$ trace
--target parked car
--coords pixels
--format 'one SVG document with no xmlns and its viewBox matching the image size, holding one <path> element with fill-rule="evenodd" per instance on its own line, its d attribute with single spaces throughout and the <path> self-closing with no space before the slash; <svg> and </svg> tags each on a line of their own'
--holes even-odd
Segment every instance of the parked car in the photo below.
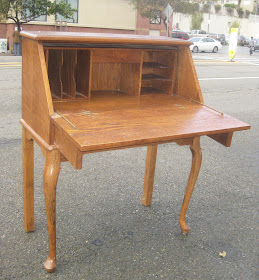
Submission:
<svg viewBox="0 0 259 280">
<path fill-rule="evenodd" d="M 242 35 L 241 34 L 238 38 L 238 45 L 243 46 L 248 45 L 248 39 L 246 38 Z"/>
<path fill-rule="evenodd" d="M 224 34 L 217 34 L 217 36 L 216 40 L 220 41 L 222 45 L 226 45 L 227 44 L 226 37 Z"/>
<path fill-rule="evenodd" d="M 229 44 L 230 36 L 230 34 L 228 34 L 224 37 L 226 37 L 226 43 Z"/>
<path fill-rule="evenodd" d="M 186 32 L 180 31 L 172 31 L 172 38 L 182 39 L 185 40 L 189 40 L 189 36 Z"/>
<path fill-rule="evenodd" d="M 214 39 L 220 41 L 222 45 L 226 45 L 227 44 L 226 37 L 224 34 L 219 34 L 209 33 L 208 36 L 209 37 Z"/>
<path fill-rule="evenodd" d="M 193 52 L 205 51 L 209 51 L 216 52 L 222 48 L 222 46 L 220 42 L 212 38 L 208 37 L 204 38 L 205 37 L 194 37 L 188 40 L 194 43 L 190 46 L 190 50 Z"/>
<path fill-rule="evenodd" d="M 196 37 L 200 36 L 198 37 L 206 37 L 210 36 L 205 32 L 207 31 L 201 30 L 192 30 L 192 31 L 188 33 L 190 38 Z"/>
<path fill-rule="evenodd" d="M 198 34 L 196 35 L 201 34 L 206 34 L 206 31 L 202 30 L 191 30 L 190 34 Z"/>
</svg>

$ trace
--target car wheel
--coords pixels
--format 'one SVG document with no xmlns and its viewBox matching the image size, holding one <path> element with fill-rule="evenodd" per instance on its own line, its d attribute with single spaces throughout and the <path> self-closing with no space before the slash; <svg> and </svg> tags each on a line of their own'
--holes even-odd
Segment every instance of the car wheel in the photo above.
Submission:
<svg viewBox="0 0 259 280">
<path fill-rule="evenodd" d="M 213 49 L 213 53 L 216 53 L 218 51 L 218 47 L 216 45 Z"/>
<path fill-rule="evenodd" d="M 196 46 L 193 47 L 193 52 L 196 53 L 198 52 L 198 47 Z"/>
</svg>

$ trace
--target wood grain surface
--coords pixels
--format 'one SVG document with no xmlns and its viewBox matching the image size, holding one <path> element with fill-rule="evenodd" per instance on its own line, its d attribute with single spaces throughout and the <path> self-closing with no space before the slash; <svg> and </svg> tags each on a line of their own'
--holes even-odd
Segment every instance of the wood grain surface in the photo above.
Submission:
<svg viewBox="0 0 259 280">
<path fill-rule="evenodd" d="M 231 143 L 233 132 L 251 128 L 248 124 L 217 111 L 203 104 L 203 98 L 189 47 L 192 42 L 164 37 L 113 34 L 58 32 L 20 32 L 23 37 L 22 100 L 23 150 L 23 175 L 25 231 L 34 231 L 33 172 L 33 141 L 39 145 L 46 160 L 43 173 L 43 180 L 49 239 L 49 254 L 44 264 L 46 271 L 51 272 L 56 268 L 56 187 L 60 169 L 60 161 L 68 161 L 77 169 L 82 169 L 82 156 L 87 153 L 141 146 L 148 146 L 142 201 L 144 205 L 151 205 L 157 152 L 157 144 L 175 142 L 179 145 L 190 145 L 193 157 L 191 170 L 180 215 L 180 227 L 184 234 L 190 230 L 185 221 L 185 215 L 198 175 L 201 163 L 200 136 L 208 135 L 216 141 L 228 147 Z"/>
<path fill-rule="evenodd" d="M 23 31 L 19 34 L 24 37 L 39 41 L 54 42 L 62 43 L 63 42 L 93 43 L 104 44 L 121 44 L 122 47 L 125 44 L 142 44 L 149 45 L 172 46 L 170 45 L 177 46 L 181 46 L 183 45 L 188 46 L 192 44 L 192 42 L 186 40 L 182 40 L 161 36 L 153 37 L 155 36 L 140 35 L 118 34 L 99 33 L 67 32 L 59 32 L 37 31 Z"/>
<path fill-rule="evenodd" d="M 91 101 L 71 102 L 54 102 L 54 108 L 61 114 L 53 119 L 54 125 L 65 131 L 68 138 L 82 151 L 89 151 L 127 146 L 144 145 L 203 135 L 217 134 L 241 130 L 245 129 L 249 129 L 250 126 L 225 114 L 223 116 L 217 112 L 200 104 L 175 96 L 170 96 L 165 94 L 149 95 L 142 96 L 138 98 L 125 95 L 106 92 L 100 95 L 96 98 L 92 97 Z"/>
</svg>

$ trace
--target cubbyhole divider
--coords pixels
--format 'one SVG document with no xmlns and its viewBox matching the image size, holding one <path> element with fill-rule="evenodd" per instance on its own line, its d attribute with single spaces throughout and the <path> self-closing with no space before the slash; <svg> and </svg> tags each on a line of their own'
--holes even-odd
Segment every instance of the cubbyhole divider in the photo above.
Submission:
<svg viewBox="0 0 259 280">
<path fill-rule="evenodd" d="M 46 49 L 45 52 L 46 65 L 48 70 L 49 82 L 52 95 L 54 99 L 61 99 L 90 98 L 98 95 L 112 92 L 123 95 L 140 96 L 141 94 L 158 93 L 173 95 L 174 87 L 176 79 L 176 61 L 177 53 L 173 51 L 162 52 L 158 50 L 124 50 L 113 49 L 109 50 L 91 49 L 75 49 Z"/>
</svg>

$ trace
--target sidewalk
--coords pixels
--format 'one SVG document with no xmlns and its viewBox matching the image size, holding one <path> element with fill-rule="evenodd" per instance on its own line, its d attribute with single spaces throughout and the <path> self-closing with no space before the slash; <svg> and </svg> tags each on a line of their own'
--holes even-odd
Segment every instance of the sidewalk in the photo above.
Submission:
<svg viewBox="0 0 259 280">
<path fill-rule="evenodd" d="M 3 62 L 21 62 L 22 60 L 22 56 L 15 56 L 14 54 L 8 53 L 0 53 L 0 63 Z"/>
<path fill-rule="evenodd" d="M 14 56 L 14 54 L 10 53 L 0 53 L 0 56 Z"/>
</svg>

